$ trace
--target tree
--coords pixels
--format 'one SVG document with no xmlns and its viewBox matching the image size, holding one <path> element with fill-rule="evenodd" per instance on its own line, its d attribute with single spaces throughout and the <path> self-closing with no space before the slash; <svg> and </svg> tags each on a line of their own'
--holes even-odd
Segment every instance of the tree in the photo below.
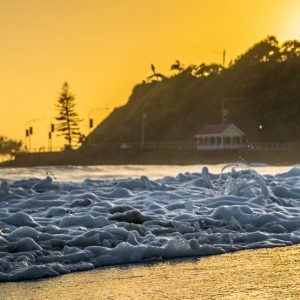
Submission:
<svg viewBox="0 0 300 300">
<path fill-rule="evenodd" d="M 156 69 L 154 65 L 152 63 L 151 65 L 151 70 L 153 74 L 147 77 L 150 80 L 154 79 L 157 80 L 161 80 L 166 77 L 163 74 L 159 73 L 156 72 Z"/>
<path fill-rule="evenodd" d="M 70 149 L 72 149 L 72 146 L 76 145 L 81 135 L 79 128 L 79 122 L 81 121 L 78 115 L 75 111 L 75 99 L 74 95 L 69 92 L 69 86 L 66 81 L 63 85 L 62 90 L 59 95 L 57 102 L 56 107 L 60 115 L 55 119 L 58 121 L 57 130 L 59 132 L 58 136 L 63 136 L 67 142 L 66 146 Z"/>
<path fill-rule="evenodd" d="M 21 141 L 16 141 L 3 136 L 0 136 L 0 155 L 11 155 L 15 152 L 20 150 L 22 143 Z"/>
<path fill-rule="evenodd" d="M 295 59 L 299 58 L 300 54 L 300 41 L 294 40 L 289 40 L 285 42 L 284 42 L 282 46 L 280 47 L 281 57 L 281 61 L 285 61 L 289 59 Z"/>
<path fill-rule="evenodd" d="M 178 74 L 184 70 L 184 68 L 182 64 L 181 64 L 179 60 L 175 60 L 175 63 L 171 65 L 170 69 L 172 70 L 176 70 L 178 73 Z"/>
<path fill-rule="evenodd" d="M 198 77 L 206 77 L 215 74 L 220 74 L 224 68 L 224 67 L 218 64 L 210 64 L 208 65 L 204 63 L 200 64 L 195 70 L 193 74 Z"/>
</svg>

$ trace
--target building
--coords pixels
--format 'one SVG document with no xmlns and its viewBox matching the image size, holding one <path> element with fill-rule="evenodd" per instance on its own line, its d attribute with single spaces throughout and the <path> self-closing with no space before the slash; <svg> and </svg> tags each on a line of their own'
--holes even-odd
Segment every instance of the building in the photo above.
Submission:
<svg viewBox="0 0 300 300">
<path fill-rule="evenodd" d="M 207 150 L 230 149 L 240 149 L 243 145 L 243 137 L 245 133 L 235 125 L 233 123 L 229 124 L 225 124 L 205 125 L 203 129 L 197 134 L 194 136 L 197 140 L 197 150 Z"/>
</svg>

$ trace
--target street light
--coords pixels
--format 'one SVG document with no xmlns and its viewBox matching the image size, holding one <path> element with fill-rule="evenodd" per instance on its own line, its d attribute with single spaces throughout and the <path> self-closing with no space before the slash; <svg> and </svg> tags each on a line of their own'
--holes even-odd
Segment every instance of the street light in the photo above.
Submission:
<svg viewBox="0 0 300 300">
<path fill-rule="evenodd" d="M 31 136 L 32 136 L 34 131 L 33 127 L 33 123 L 41 121 L 45 119 L 45 117 L 41 117 L 43 118 L 35 118 L 31 119 L 26 122 L 25 123 L 25 148 L 27 148 L 27 139 L 28 141 L 28 147 L 29 153 L 31 150 Z"/>
<path fill-rule="evenodd" d="M 143 113 L 141 119 L 141 145 L 143 148 L 145 141 L 145 124 L 147 117 L 147 113 Z"/>
<path fill-rule="evenodd" d="M 221 121 L 223 126 L 227 121 L 227 117 L 228 113 L 227 109 L 225 109 L 225 105 L 224 105 L 226 100 L 228 99 L 227 98 L 223 99 L 222 98 L 221 113 Z"/>
<path fill-rule="evenodd" d="M 31 124 L 36 120 L 34 119 L 32 119 L 26 122 L 25 123 L 25 149 L 26 147 L 29 151 L 30 153 L 31 149 L 31 137 L 33 134 L 33 128 Z M 27 146 L 27 139 L 28 141 L 28 149 Z"/>
<path fill-rule="evenodd" d="M 94 126 L 94 119 L 91 117 L 92 113 L 97 112 L 95 111 L 109 110 L 109 108 L 107 107 L 102 107 L 104 108 L 99 108 L 91 109 L 89 112 L 88 118 L 89 122 L 88 126 L 89 130 L 89 133 L 90 131 Z"/>
<path fill-rule="evenodd" d="M 89 127 L 90 129 L 93 128 L 93 119 L 89 118 Z"/>
<path fill-rule="evenodd" d="M 103 107 L 101 108 L 95 108 L 90 110 L 88 116 L 88 132 L 90 135 L 91 130 L 94 126 L 94 119 L 92 117 L 92 113 L 99 111 L 108 110 L 110 109 L 107 107 Z M 88 144 L 91 144 L 91 140 L 89 135 L 87 139 Z"/>
<path fill-rule="evenodd" d="M 48 134 L 48 151 L 51 152 L 52 152 L 52 133 L 56 132 L 55 131 L 55 125 L 52 120 L 54 118 L 52 117 L 50 121 L 50 124 Z"/>
<path fill-rule="evenodd" d="M 51 152 L 52 152 L 52 134 L 54 131 L 54 124 L 50 124 L 50 129 L 48 133 L 48 151 Z"/>
<path fill-rule="evenodd" d="M 221 123 L 222 125 L 226 124 L 228 115 L 228 110 L 225 106 L 225 103 L 228 99 L 229 101 L 232 100 L 244 100 L 244 97 L 225 97 L 227 98 L 223 98 L 221 104 Z"/>
</svg>

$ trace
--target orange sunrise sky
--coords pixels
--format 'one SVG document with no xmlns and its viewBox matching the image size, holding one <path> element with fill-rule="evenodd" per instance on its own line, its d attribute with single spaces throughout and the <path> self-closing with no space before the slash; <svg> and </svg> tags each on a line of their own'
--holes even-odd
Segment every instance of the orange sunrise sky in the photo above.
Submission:
<svg viewBox="0 0 300 300">
<path fill-rule="evenodd" d="M 150 64 L 153 63 L 158 71 L 166 75 L 171 75 L 170 65 L 178 58 L 184 65 L 217 62 L 222 63 L 222 51 L 226 48 L 228 62 L 268 35 L 276 35 L 280 41 L 299 38 L 300 18 L 300 0 L 294 0 L 129 0 L 0 0 L 0 97 L 1 101 L 0 118 L 0 134 L 16 139 L 24 139 L 25 126 L 30 120 L 34 130 L 32 141 L 33 147 L 47 147 L 47 131 L 52 118 L 56 116 L 55 103 L 63 83 L 67 81 L 76 99 L 77 110 L 82 118 L 82 131 L 87 134 L 88 114 L 91 109 L 109 107 L 110 111 L 115 107 L 125 104 L 134 86 L 150 75 Z M 94 111 L 93 117 L 98 124 L 109 112 L 104 111 Z M 54 146 L 58 146 L 62 143 L 58 138 L 54 138 Z"/>
</svg>

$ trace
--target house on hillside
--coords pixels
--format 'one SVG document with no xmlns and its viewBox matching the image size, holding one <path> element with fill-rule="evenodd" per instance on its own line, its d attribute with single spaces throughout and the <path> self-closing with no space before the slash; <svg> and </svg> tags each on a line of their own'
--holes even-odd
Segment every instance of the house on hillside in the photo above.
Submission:
<svg viewBox="0 0 300 300">
<path fill-rule="evenodd" d="M 225 124 L 205 125 L 204 127 L 198 134 L 194 135 L 197 141 L 197 150 L 208 150 L 231 149 L 240 149 L 243 145 L 243 137 L 245 133 L 235 125 L 233 123 L 229 124 Z"/>
</svg>

